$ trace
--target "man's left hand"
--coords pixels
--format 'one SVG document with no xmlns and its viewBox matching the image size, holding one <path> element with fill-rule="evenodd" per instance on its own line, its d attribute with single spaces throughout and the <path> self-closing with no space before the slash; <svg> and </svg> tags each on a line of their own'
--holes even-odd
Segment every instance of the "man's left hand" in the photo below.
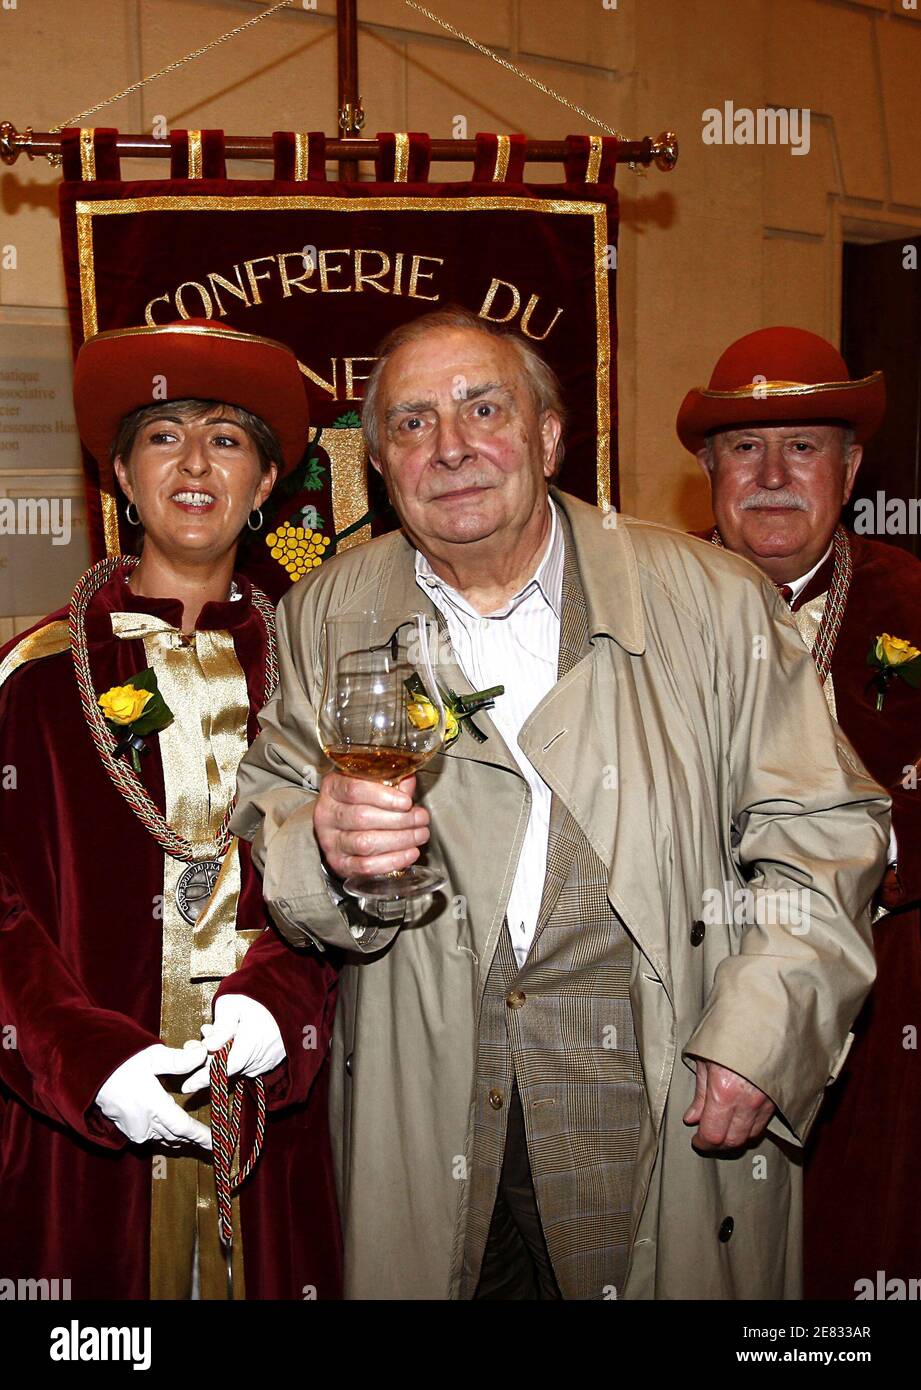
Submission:
<svg viewBox="0 0 921 1390">
<path fill-rule="evenodd" d="M 683 1116 L 684 1123 L 699 1126 L 692 1143 L 694 1148 L 701 1152 L 738 1149 L 761 1136 L 775 1111 L 775 1105 L 765 1093 L 745 1078 L 714 1062 L 696 1058 L 696 1093 L 692 1104 Z"/>
<path fill-rule="evenodd" d="M 269 1011 L 261 1003 L 244 995 L 228 994 L 219 997 L 214 1006 L 214 1025 L 204 1024 L 201 1031 L 208 1053 L 213 1054 L 233 1038 L 233 1043 L 228 1056 L 228 1077 L 241 1073 L 248 1077 L 256 1077 L 275 1068 L 286 1058 L 286 1051 L 277 1023 Z M 186 1080 L 181 1089 L 183 1093 L 191 1093 L 208 1086 L 209 1068 L 207 1064 Z"/>
</svg>

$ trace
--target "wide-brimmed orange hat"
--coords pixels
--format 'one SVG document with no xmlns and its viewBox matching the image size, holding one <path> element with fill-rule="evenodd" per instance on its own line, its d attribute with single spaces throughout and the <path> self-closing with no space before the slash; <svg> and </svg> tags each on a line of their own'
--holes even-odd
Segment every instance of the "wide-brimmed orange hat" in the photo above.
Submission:
<svg viewBox="0 0 921 1390">
<path fill-rule="evenodd" d="M 137 408 L 167 400 L 193 399 L 212 400 L 247 409 L 271 427 L 279 438 L 287 474 L 300 462 L 308 443 L 309 411 L 304 379 L 294 353 L 284 343 L 248 334 L 205 319 L 189 319 L 163 325 L 106 330 L 86 340 L 79 351 L 75 364 L 73 389 L 77 426 L 84 444 L 103 467 L 108 464 L 110 450 L 123 417 Z"/>
<path fill-rule="evenodd" d="M 852 381 L 842 355 L 826 340 L 806 330 L 780 326 L 756 331 L 736 340 L 717 361 L 708 386 L 689 390 L 677 415 L 677 434 L 687 449 L 695 453 L 705 445 L 707 436 L 720 430 L 759 425 L 769 426 L 787 422 L 844 422 L 855 430 L 857 442 L 862 443 L 878 429 L 885 412 L 885 385 L 882 371 Z"/>
</svg>

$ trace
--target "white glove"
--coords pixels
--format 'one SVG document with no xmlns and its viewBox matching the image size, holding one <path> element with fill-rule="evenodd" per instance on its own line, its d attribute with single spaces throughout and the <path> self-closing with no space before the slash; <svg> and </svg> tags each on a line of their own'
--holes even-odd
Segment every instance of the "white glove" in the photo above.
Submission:
<svg viewBox="0 0 921 1390">
<path fill-rule="evenodd" d="M 269 1011 L 260 1003 L 245 995 L 227 994 L 217 998 L 214 1011 L 215 1024 L 204 1024 L 201 1029 L 208 1055 L 213 1054 L 233 1038 L 233 1044 L 228 1056 L 228 1077 L 240 1073 L 248 1077 L 256 1077 L 275 1068 L 284 1060 L 287 1054 L 277 1023 Z M 207 1085 L 209 1070 L 207 1064 L 185 1081 L 181 1089 L 183 1093 L 191 1093 Z"/>
<path fill-rule="evenodd" d="M 100 1089 L 96 1101 L 103 1113 L 135 1144 L 157 1141 L 173 1147 L 190 1140 L 210 1151 L 212 1147 L 210 1129 L 183 1110 L 158 1081 L 158 1075 L 183 1075 L 201 1064 L 205 1050 L 202 1042 L 196 1041 L 179 1048 L 170 1048 L 162 1044 L 154 1044 L 133 1055 L 113 1072 Z"/>
</svg>

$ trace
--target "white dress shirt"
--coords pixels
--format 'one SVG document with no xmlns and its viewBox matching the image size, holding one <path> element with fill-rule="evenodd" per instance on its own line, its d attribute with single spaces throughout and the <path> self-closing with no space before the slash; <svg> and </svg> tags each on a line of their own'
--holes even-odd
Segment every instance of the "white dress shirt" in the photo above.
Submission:
<svg viewBox="0 0 921 1390">
<path fill-rule="evenodd" d="M 807 585 L 825 562 L 831 553 L 834 543 L 833 538 L 827 549 L 814 566 L 805 574 L 793 581 L 790 581 L 788 586 L 792 592 L 790 603 L 796 601 Z"/>
<path fill-rule="evenodd" d="M 518 745 L 518 735 L 527 718 L 556 683 L 559 654 L 564 548 L 562 532 L 554 502 L 548 498 L 552 519 L 549 540 L 533 575 L 503 609 L 485 616 L 476 612 L 462 595 L 435 574 L 425 557 L 417 551 L 415 560 L 416 580 L 445 618 L 455 657 L 474 690 L 501 684 L 506 688 L 488 713 L 526 779 L 531 795 L 530 813 L 507 908 L 508 926 L 518 966 L 523 966 L 535 934 L 546 870 L 552 793 Z"/>
</svg>

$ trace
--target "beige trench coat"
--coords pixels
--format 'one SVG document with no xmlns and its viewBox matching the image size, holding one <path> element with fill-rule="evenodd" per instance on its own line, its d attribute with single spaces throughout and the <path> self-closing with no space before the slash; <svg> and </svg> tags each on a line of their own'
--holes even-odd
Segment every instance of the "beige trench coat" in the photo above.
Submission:
<svg viewBox="0 0 921 1390">
<path fill-rule="evenodd" d="M 624 1298 L 795 1298 L 800 1296 L 800 1147 L 847 1050 L 850 1026 L 874 977 L 867 904 L 884 871 L 890 805 L 829 716 L 812 664 L 774 587 L 748 562 L 693 538 L 620 516 L 612 529 L 596 509 L 554 490 L 569 519 L 586 596 L 592 649 L 535 709 L 519 736 L 522 749 L 570 811 L 609 871 L 609 901 L 634 941 L 631 999 L 647 1097 L 633 1191 L 633 1248 Z M 528 811 L 527 785 L 488 717 L 477 717 L 489 737 L 481 746 L 466 734 L 419 773 L 419 795 L 433 816 L 429 858 L 447 868 L 450 884 L 443 910 L 401 927 L 348 918 L 331 900 L 311 826 L 315 795 L 325 765 L 315 734 L 325 616 L 365 608 L 435 612 L 414 580 L 413 548 L 398 532 L 333 558 L 286 596 L 279 610 L 280 688 L 262 715 L 263 732 L 242 763 L 234 830 L 252 840 L 271 913 L 288 940 L 347 948 L 333 1045 L 331 1123 L 344 1230 L 347 1298 L 457 1298 L 464 1239 L 478 1009 L 506 908 Z M 754 1081 L 779 1109 L 762 1141 L 737 1158 L 698 1155 L 681 1117 L 695 1094 L 691 1053 L 714 1060 Z M 807 929 L 772 924 L 770 910 L 746 926 L 733 893 L 746 885 L 767 890 L 811 890 Z M 455 665 L 443 677 L 458 690 L 471 689 Z"/>
</svg>

